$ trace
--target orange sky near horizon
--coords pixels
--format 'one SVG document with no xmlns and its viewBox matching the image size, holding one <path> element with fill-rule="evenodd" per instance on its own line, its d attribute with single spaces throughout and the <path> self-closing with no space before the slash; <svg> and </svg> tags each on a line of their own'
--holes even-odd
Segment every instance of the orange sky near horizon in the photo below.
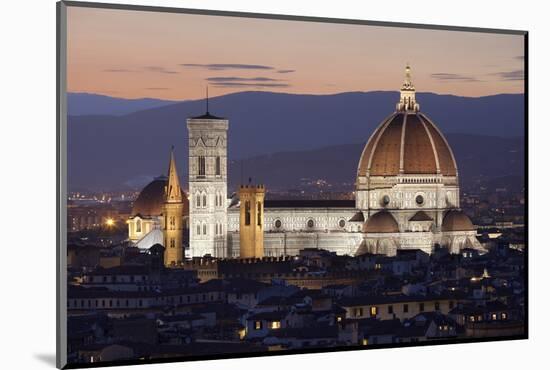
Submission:
<svg viewBox="0 0 550 370">
<path fill-rule="evenodd" d="M 86 92 L 126 98 L 149 97 L 174 100 L 202 99 L 208 84 L 211 97 L 228 93 L 253 90 L 311 94 L 329 94 L 350 91 L 398 90 L 403 80 L 405 63 L 410 62 L 417 91 L 464 96 L 479 96 L 524 92 L 524 49 L 523 36 L 459 31 L 445 31 L 373 26 L 182 14 L 142 11 L 83 8 L 68 6 L 68 36 L 67 72 L 69 92 Z"/>
</svg>

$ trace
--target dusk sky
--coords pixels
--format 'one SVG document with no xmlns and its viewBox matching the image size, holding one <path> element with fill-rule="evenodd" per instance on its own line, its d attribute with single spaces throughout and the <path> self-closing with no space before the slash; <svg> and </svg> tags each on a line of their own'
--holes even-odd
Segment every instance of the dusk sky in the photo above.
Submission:
<svg viewBox="0 0 550 370">
<path fill-rule="evenodd" d="M 451 31 L 419 30 L 400 28 L 259 19 L 68 7 L 68 91 L 94 93 L 127 98 L 149 97 L 174 100 L 200 99 L 204 97 L 205 86 L 209 85 L 211 97 L 234 92 L 256 90 L 292 93 L 327 94 L 351 91 L 398 90 L 402 82 L 405 64 L 410 62 L 417 91 L 466 96 L 481 96 L 505 93 L 523 93 L 523 36 Z"/>
</svg>

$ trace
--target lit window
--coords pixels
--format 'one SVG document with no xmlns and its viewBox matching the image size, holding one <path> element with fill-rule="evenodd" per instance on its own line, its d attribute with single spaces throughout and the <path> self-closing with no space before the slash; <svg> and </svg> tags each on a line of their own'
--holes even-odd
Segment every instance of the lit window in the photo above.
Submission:
<svg viewBox="0 0 550 370">
<path fill-rule="evenodd" d="M 470 322 L 475 322 L 475 316 L 470 316 L 469 319 Z"/>
<path fill-rule="evenodd" d="M 262 328 L 262 322 L 260 321 L 255 321 L 254 324 L 254 329 L 257 330 L 261 330 Z"/>
<path fill-rule="evenodd" d="M 502 320 L 506 320 L 507 318 L 507 313 L 503 312 L 501 314 L 501 318 Z"/>
<path fill-rule="evenodd" d="M 141 220 L 139 219 L 137 219 L 136 224 L 136 233 L 141 233 L 142 231 Z"/>
<path fill-rule="evenodd" d="M 377 313 L 377 308 L 376 306 L 372 306 L 370 309 L 370 313 L 371 317 L 376 317 Z"/>
<path fill-rule="evenodd" d="M 368 345 L 368 339 L 366 338 L 365 337 L 362 341 L 362 345 L 364 345 L 364 346 Z"/>
<path fill-rule="evenodd" d="M 494 313 L 491 315 L 491 319 L 493 320 L 497 320 L 497 315 L 498 314 Z"/>
<path fill-rule="evenodd" d="M 271 325 L 270 328 L 273 329 L 280 329 L 281 325 L 281 322 L 279 321 L 273 321 L 272 323 L 271 321 Z"/>
</svg>

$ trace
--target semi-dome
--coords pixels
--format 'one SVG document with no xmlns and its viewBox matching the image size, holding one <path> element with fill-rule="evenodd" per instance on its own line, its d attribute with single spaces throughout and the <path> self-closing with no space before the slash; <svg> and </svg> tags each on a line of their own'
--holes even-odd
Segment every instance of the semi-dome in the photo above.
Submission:
<svg viewBox="0 0 550 370">
<path fill-rule="evenodd" d="M 166 176 L 159 176 L 146 186 L 142 190 L 134 202 L 132 210 L 132 216 L 139 215 L 143 217 L 152 217 L 161 215 L 165 199 L 165 189 L 168 179 Z M 184 191 L 180 189 L 182 196 L 184 205 L 183 210 L 184 215 L 189 215 L 188 200 Z"/>
<path fill-rule="evenodd" d="M 396 107 L 396 111 L 381 123 L 369 139 L 363 150 L 358 167 L 358 177 L 378 176 L 417 175 L 430 175 L 457 176 L 457 167 L 453 153 L 444 136 L 433 122 L 424 114 L 419 112 L 419 105 L 416 101 L 414 86 L 411 81 L 410 67 L 406 67 L 406 78 L 400 91 L 401 95 Z"/>
<path fill-rule="evenodd" d="M 399 228 L 398 224 L 395 219 L 390 212 L 386 211 L 380 211 L 370 216 L 365 223 L 363 227 L 363 232 L 368 233 L 399 233 Z"/>
<path fill-rule="evenodd" d="M 446 214 L 443 220 L 442 227 L 442 232 L 465 231 L 471 231 L 476 230 L 470 219 L 466 214 L 459 210 L 449 210 Z"/>
</svg>

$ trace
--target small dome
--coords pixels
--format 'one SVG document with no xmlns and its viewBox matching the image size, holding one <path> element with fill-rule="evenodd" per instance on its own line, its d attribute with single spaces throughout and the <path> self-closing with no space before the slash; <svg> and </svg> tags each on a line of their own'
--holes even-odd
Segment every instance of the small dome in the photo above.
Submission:
<svg viewBox="0 0 550 370">
<path fill-rule="evenodd" d="M 139 215 L 146 217 L 158 216 L 162 214 L 162 210 L 165 199 L 165 188 L 167 181 L 167 177 L 163 176 L 160 176 L 156 178 L 144 188 L 134 202 L 132 210 L 132 216 Z M 184 192 L 182 190 L 184 205 L 184 215 L 188 215 L 188 201 Z"/>
<path fill-rule="evenodd" d="M 447 212 L 443 220 L 442 229 L 443 232 L 462 231 L 471 231 L 476 230 L 470 219 L 466 214 L 459 210 L 452 210 Z"/>
<path fill-rule="evenodd" d="M 387 211 L 381 211 L 369 217 L 363 227 L 363 232 L 368 233 L 399 233 L 399 228 L 398 224 L 392 215 Z"/>
<path fill-rule="evenodd" d="M 358 167 L 358 176 L 396 176 L 400 174 L 414 174 L 431 175 L 440 174 L 444 176 L 457 176 L 457 167 L 451 149 L 443 135 L 432 121 L 425 115 L 419 112 L 396 112 L 380 124 L 365 146 Z"/>
</svg>

